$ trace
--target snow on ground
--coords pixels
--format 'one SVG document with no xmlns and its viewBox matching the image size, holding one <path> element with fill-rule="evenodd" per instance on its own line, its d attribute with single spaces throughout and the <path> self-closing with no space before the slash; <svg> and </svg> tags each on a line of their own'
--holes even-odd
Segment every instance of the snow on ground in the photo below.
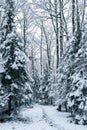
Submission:
<svg viewBox="0 0 87 130">
<path fill-rule="evenodd" d="M 35 105 L 34 108 L 22 108 L 20 113 L 19 115 L 24 119 L 25 119 L 24 123 L 23 121 L 13 121 L 4 123 L 0 123 L 0 130 L 87 130 L 87 126 L 80 126 L 82 125 L 78 126 L 79 125 L 70 124 L 67 120 L 66 116 L 70 115 L 69 114 L 62 112 L 58 112 L 56 109 L 56 107 L 50 106 Z"/>
<path fill-rule="evenodd" d="M 42 108 L 45 112 L 46 113 L 48 118 L 55 124 L 53 125 L 60 126 L 62 128 L 69 130 L 87 130 L 87 126 L 72 124 L 74 123 L 70 123 L 69 119 L 70 121 L 70 119 L 66 117 L 69 117 L 70 114 L 65 112 L 58 112 L 56 109 L 56 107 L 48 106 L 42 106 Z"/>
</svg>

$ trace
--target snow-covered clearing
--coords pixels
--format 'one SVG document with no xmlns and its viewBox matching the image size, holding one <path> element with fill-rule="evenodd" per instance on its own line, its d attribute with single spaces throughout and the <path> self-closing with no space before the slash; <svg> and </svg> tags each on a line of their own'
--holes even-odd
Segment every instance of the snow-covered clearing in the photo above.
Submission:
<svg viewBox="0 0 87 130">
<path fill-rule="evenodd" d="M 62 112 L 58 112 L 56 109 L 56 107 L 50 106 L 35 105 L 34 108 L 22 108 L 20 114 L 21 117 L 26 121 L 22 122 L 24 121 L 15 121 L 3 123 L 0 123 L 0 130 L 87 130 L 87 126 L 76 125 L 72 124 L 67 121 L 69 119 L 65 118 L 70 114 Z"/>
</svg>

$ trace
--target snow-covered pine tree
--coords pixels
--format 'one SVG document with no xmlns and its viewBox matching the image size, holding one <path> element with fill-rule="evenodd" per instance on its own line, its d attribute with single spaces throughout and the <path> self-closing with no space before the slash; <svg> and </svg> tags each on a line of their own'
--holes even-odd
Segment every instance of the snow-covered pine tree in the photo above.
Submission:
<svg viewBox="0 0 87 130">
<path fill-rule="evenodd" d="M 2 57 L 4 61 L 4 68 L 5 72 L 3 73 L 1 77 L 2 81 L 1 82 L 1 86 L 3 90 L 3 94 L 5 99 L 5 101 L 4 105 L 7 106 L 8 114 L 10 115 L 12 111 L 13 110 L 20 105 L 22 105 L 26 99 L 26 97 L 28 101 L 29 99 L 29 93 L 32 93 L 32 91 L 30 87 L 30 85 L 28 85 L 30 81 L 28 77 L 27 71 L 25 70 L 25 66 L 28 60 L 28 59 L 25 54 L 20 48 L 20 45 L 18 41 L 17 35 L 15 31 L 14 18 L 14 1 L 12 0 L 6 0 L 5 11 L 5 15 L 3 29 L 2 31 L 3 37 L 2 41 L 1 39 L 2 56 Z"/>
<path fill-rule="evenodd" d="M 72 77 L 71 91 L 68 95 L 68 105 L 72 111 L 73 116 L 74 114 L 74 119 L 75 123 L 80 124 L 87 124 L 87 33 L 85 33 L 82 35 L 82 39 L 80 45 L 80 50 L 79 48 L 78 52 L 75 57 L 75 61 L 74 66 L 75 66 L 74 70 L 75 69 L 73 74 Z"/>
</svg>

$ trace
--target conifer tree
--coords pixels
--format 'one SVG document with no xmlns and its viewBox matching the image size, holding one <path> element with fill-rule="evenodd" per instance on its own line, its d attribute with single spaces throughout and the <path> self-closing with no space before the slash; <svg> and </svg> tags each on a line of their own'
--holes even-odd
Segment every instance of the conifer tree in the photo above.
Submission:
<svg viewBox="0 0 87 130">
<path fill-rule="evenodd" d="M 82 41 L 81 39 L 80 47 L 77 54 L 75 56 L 74 69 L 74 73 L 72 75 L 72 81 L 71 88 L 72 88 L 69 94 L 68 95 L 68 105 L 72 111 L 73 116 L 74 114 L 74 119 L 75 123 L 80 124 L 87 124 L 87 113 L 86 115 L 87 107 L 87 57 L 86 59 L 87 55 L 87 40 L 86 42 L 87 36 L 86 36 L 87 34 L 84 33 L 82 36 Z"/>
<path fill-rule="evenodd" d="M 20 46 L 18 40 L 17 35 L 15 31 L 14 16 L 15 18 L 14 11 L 14 1 L 12 0 L 6 0 L 5 12 L 5 16 L 3 28 L 3 37 L 1 45 L 3 51 L 2 52 L 2 57 L 4 61 L 4 68 L 5 72 L 3 74 L 1 78 L 2 78 L 1 84 L 2 82 L 2 87 L 4 90 L 4 96 L 6 93 L 5 106 L 7 103 L 8 109 L 7 107 L 9 116 L 13 110 L 20 105 L 21 105 L 27 100 L 23 100 L 27 98 L 28 99 L 26 96 L 33 92 L 30 91 L 32 91 L 29 84 L 29 80 L 27 72 L 25 69 L 25 65 L 26 65 L 28 59 L 25 54 L 20 48 Z M 25 92 L 24 90 L 25 88 Z"/>
</svg>

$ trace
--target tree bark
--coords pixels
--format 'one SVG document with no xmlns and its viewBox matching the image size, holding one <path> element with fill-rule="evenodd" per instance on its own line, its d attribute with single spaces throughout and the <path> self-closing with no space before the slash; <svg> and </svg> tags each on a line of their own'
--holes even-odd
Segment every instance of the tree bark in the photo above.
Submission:
<svg viewBox="0 0 87 130">
<path fill-rule="evenodd" d="M 59 42 L 58 35 L 59 37 L 59 32 L 58 19 L 58 7 L 57 3 L 58 5 L 57 0 L 55 0 L 55 9 L 56 19 L 55 17 L 56 21 L 56 55 L 57 59 L 56 62 L 57 60 L 56 64 L 56 68 L 60 67 L 59 66 Z"/>
<path fill-rule="evenodd" d="M 10 117 L 12 106 L 12 98 L 11 94 L 8 98 L 8 114 Z M 8 89 L 10 95 L 11 91 L 11 85 L 9 85 L 9 91 Z"/>
<path fill-rule="evenodd" d="M 61 3 L 59 3 L 60 7 L 60 63 L 61 61 L 62 56 L 63 52 L 63 19 L 62 15 L 63 7 L 63 0 L 58 1 Z"/>
<path fill-rule="evenodd" d="M 75 29 L 75 0 L 72 0 L 72 32 L 74 35 Z"/>
<path fill-rule="evenodd" d="M 43 31 L 41 26 L 41 44 L 40 44 L 40 67 L 41 67 L 41 70 L 40 70 L 41 71 L 41 77 L 43 73 L 43 65 L 42 65 L 42 42 L 43 42 Z M 42 23 L 43 24 L 43 23 Z M 43 25 L 42 26 L 43 26 Z"/>
<path fill-rule="evenodd" d="M 24 52 L 26 52 L 26 21 L 25 14 L 24 12 L 23 24 L 23 35 L 24 47 Z"/>
</svg>

